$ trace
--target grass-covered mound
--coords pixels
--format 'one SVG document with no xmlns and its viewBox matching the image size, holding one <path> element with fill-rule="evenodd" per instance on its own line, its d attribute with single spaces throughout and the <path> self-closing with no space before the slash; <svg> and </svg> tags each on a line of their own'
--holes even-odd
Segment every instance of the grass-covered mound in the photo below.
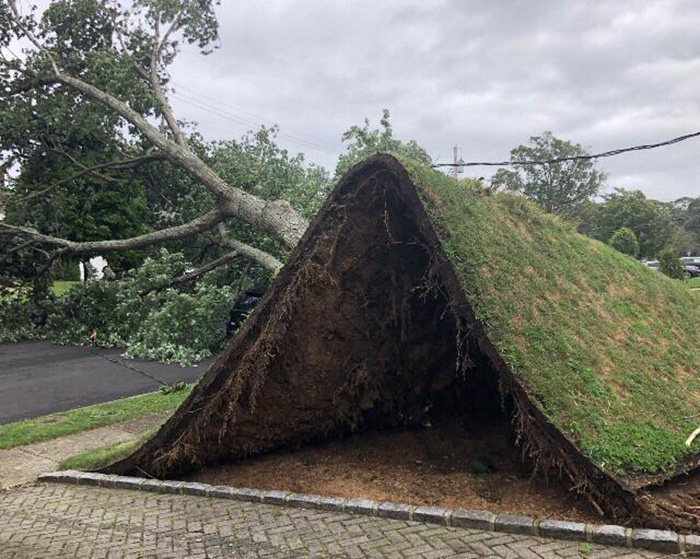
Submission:
<svg viewBox="0 0 700 559">
<path fill-rule="evenodd" d="M 508 193 L 488 195 L 471 181 L 461 181 L 404 163 L 435 226 L 474 313 L 514 375 L 525 387 L 533 403 L 600 468 L 614 474 L 645 475 L 672 472 L 700 450 L 700 438 L 689 448 L 684 441 L 700 423 L 700 298 L 683 284 L 646 267 L 606 245 L 577 233 L 574 226 L 544 212 L 520 196 Z"/>
<path fill-rule="evenodd" d="M 476 182 L 458 181 L 386 155 L 376 155 L 351 170 L 332 193 L 260 304 L 186 401 L 153 439 L 127 458 L 108 468 L 115 473 L 172 477 L 216 463 L 365 430 L 422 429 L 438 420 L 456 421 L 466 429 L 501 405 L 513 418 L 514 434 L 524 453 L 541 469 L 565 474 L 575 488 L 612 516 L 695 529 L 700 495 L 651 495 L 646 488 L 695 467 L 700 443 L 688 448 L 683 443 L 700 421 L 698 363 L 700 298 L 683 284 L 668 279 L 604 245 L 577 234 L 573 227 L 543 213 L 519 196 L 486 192 Z"/>
</svg>

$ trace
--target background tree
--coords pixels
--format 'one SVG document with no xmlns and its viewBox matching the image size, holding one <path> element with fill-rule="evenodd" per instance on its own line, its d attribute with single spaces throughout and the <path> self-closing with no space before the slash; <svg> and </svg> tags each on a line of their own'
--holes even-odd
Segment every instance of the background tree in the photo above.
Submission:
<svg viewBox="0 0 700 559">
<path fill-rule="evenodd" d="M 77 178 L 100 175 L 128 181 L 134 167 L 161 161 L 189 175 L 201 190 L 207 190 L 212 205 L 186 223 L 119 239 L 82 240 L 44 233 L 29 224 L 0 223 L 0 233 L 14 237 L 16 247 L 29 242 L 50 252 L 49 265 L 61 256 L 133 250 L 210 231 L 224 221 L 234 219 L 262 231 L 286 250 L 296 245 L 308 222 L 284 199 L 265 200 L 244 190 L 240 184 L 228 184 L 197 152 L 182 122 L 175 117 L 167 97 L 169 79 L 167 71 L 183 43 L 195 44 L 205 54 L 216 44 L 218 33 L 213 0 L 133 0 L 128 9 L 113 0 L 54 0 L 38 20 L 34 11 L 22 15 L 15 0 L 0 4 L 0 153 L 4 154 L 5 164 L 24 167 L 27 162 L 55 152 L 65 155 L 65 169 L 51 165 L 59 182 L 78 190 Z M 269 253 L 232 238 L 225 238 L 232 251 L 273 269 Z M 9 43 L 18 37 L 32 44 L 21 57 L 13 55 Z M 53 190 L 57 183 L 46 184 L 44 179 L 32 189 L 37 197 Z M 12 180 L 4 195 L 11 199 L 20 196 Z M 94 142 L 95 147 L 86 146 L 86 139 Z"/>
<path fill-rule="evenodd" d="M 411 159 L 425 165 L 432 165 L 432 160 L 427 151 L 414 140 L 404 142 L 395 138 L 393 134 L 393 129 L 390 122 L 390 113 L 389 109 L 384 109 L 380 121 L 380 129 L 370 129 L 370 121 L 366 118 L 362 126 L 354 125 L 342 135 L 342 141 L 349 142 L 346 153 L 340 155 L 335 171 L 334 181 L 338 180 L 354 165 L 375 153 L 384 152 L 395 154 Z"/>
<path fill-rule="evenodd" d="M 607 241 L 619 229 L 625 227 L 631 230 L 635 235 L 639 244 L 639 255 L 644 258 L 655 258 L 671 242 L 674 227 L 668 209 L 662 204 L 654 200 L 647 199 L 641 191 L 631 191 L 617 188 L 613 193 L 604 195 L 601 203 L 595 205 L 581 229 L 586 233 L 600 240 Z"/>
<path fill-rule="evenodd" d="M 636 236 L 632 230 L 626 227 L 622 227 L 615 232 L 608 241 L 608 244 L 620 252 L 636 258 L 639 252 L 639 245 Z"/>
<path fill-rule="evenodd" d="M 521 145 L 511 150 L 510 161 L 515 163 L 514 170 L 500 169 L 494 174 L 492 181 L 495 185 L 519 192 L 534 200 L 546 211 L 568 217 L 578 215 L 582 204 L 590 200 L 598 193 L 606 178 L 605 174 L 595 168 L 592 160 L 579 160 L 548 164 L 518 165 L 518 162 L 542 161 L 560 158 L 588 155 L 588 150 L 581 145 L 558 139 L 550 132 L 546 132 L 539 136 L 532 136 L 528 145 Z"/>
<path fill-rule="evenodd" d="M 676 279 L 684 279 L 684 271 L 680 261 L 676 252 L 671 249 L 665 249 L 660 256 L 660 271 L 669 277 Z"/>
</svg>

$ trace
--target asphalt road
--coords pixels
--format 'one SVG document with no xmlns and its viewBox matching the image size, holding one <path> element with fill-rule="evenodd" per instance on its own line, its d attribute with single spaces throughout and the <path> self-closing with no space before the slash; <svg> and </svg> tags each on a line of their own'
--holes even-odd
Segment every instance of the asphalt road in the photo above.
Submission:
<svg viewBox="0 0 700 559">
<path fill-rule="evenodd" d="M 59 346 L 43 341 L 24 341 L 13 344 L 7 343 L 0 344 L 0 424 L 11 422 L 139 394 L 156 391 L 159 385 L 154 380 L 92 354 L 89 347 Z M 122 360 L 168 383 L 180 380 L 191 382 L 203 375 L 213 360 L 209 359 L 193 367 L 182 367 L 178 365 L 166 365 L 146 360 Z M 120 350 L 99 350 L 104 355 L 120 360 Z"/>
</svg>

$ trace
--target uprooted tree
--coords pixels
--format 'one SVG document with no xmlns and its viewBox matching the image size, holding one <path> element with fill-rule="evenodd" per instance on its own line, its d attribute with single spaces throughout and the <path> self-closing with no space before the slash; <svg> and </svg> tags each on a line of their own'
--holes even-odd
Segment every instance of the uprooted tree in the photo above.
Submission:
<svg viewBox="0 0 700 559">
<path fill-rule="evenodd" d="M 3 188 L 2 206 L 35 201 L 64 185 L 79 185 L 86 176 L 99 181 L 112 193 L 132 182 L 134 170 L 153 165 L 169 165 L 190 177 L 210 199 L 209 207 L 186 222 L 149 232 L 122 231 L 124 238 L 77 241 L 62 236 L 43 233 L 39 228 L 0 222 L 0 233 L 8 244 L 5 255 L 28 249 L 44 251 L 46 263 L 40 275 L 63 257 L 131 250 L 189 237 L 213 230 L 230 255 L 244 257 L 271 271 L 277 271 L 282 263 L 273 254 L 231 236 L 226 222 L 249 226 L 275 240 L 284 251 L 295 247 L 308 223 L 285 199 L 261 199 L 239 184 L 227 182 L 207 162 L 183 122 L 177 119 L 168 99 L 169 79 L 167 70 L 183 43 L 195 44 L 205 54 L 215 43 L 219 35 L 213 0 L 135 0 L 129 10 L 110 0 L 53 1 L 39 19 L 34 12 L 23 14 L 16 0 L 9 0 L 0 6 L 0 150 L 3 170 L 50 162 L 52 170 L 59 166 L 61 172 L 22 197 L 10 185 Z M 17 45 L 26 45 L 21 55 L 16 54 Z"/>
<path fill-rule="evenodd" d="M 567 477 L 572 486 L 613 518 L 697 531 L 700 500 L 700 440 L 688 438 L 697 428 L 699 356 L 686 351 L 700 343 L 700 306 L 685 286 L 647 268 L 610 247 L 576 233 L 573 226 L 543 212 L 521 196 L 483 189 L 477 181 L 461 181 L 381 153 L 354 167 L 333 190 L 261 302 L 185 402 L 152 439 L 130 456 L 108 467 L 113 473 L 173 478 L 221 462 L 367 430 L 420 428 L 434 420 L 476 417 L 501 406 L 511 418 L 518 442 L 537 468 Z"/>
</svg>

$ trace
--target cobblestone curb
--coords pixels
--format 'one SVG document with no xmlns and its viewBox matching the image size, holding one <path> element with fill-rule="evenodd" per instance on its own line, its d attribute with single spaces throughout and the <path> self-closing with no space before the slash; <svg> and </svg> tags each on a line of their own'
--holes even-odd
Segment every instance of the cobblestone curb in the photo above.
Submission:
<svg viewBox="0 0 700 559">
<path fill-rule="evenodd" d="M 587 542 L 675 553 L 700 553 L 700 535 L 684 535 L 669 531 L 646 529 L 633 529 L 610 525 L 588 525 L 581 523 L 502 514 L 498 515 L 485 511 L 471 511 L 373 501 L 365 499 L 346 499 L 279 491 L 265 491 L 253 489 L 209 485 L 195 482 L 167 481 L 66 470 L 41 474 L 37 480 L 41 482 L 63 483 L 155 492 L 159 493 L 193 495 L 214 498 L 263 503 L 309 509 L 343 512 L 473 529 Z"/>
</svg>

